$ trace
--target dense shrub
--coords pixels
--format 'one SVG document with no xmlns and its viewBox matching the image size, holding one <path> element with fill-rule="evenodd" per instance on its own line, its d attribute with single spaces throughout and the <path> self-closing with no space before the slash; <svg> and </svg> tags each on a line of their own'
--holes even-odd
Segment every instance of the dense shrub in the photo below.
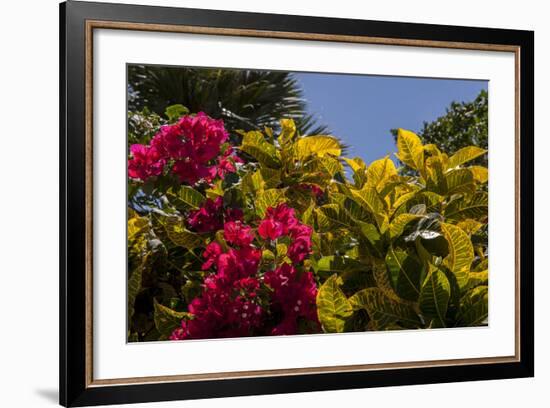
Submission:
<svg viewBox="0 0 550 408">
<path fill-rule="evenodd" d="M 158 115 L 130 114 L 130 141 L 139 141 L 129 148 L 128 275 L 129 341 L 138 341 L 331 332 L 476 326 L 486 324 L 488 315 L 487 168 L 467 164 L 487 152 L 479 147 L 465 146 L 450 157 L 433 144 L 423 145 L 416 134 L 400 128 L 397 138 L 398 158 L 410 171 L 401 172 L 388 156 L 367 165 L 359 158 L 343 158 L 341 144 L 335 137 L 322 135 L 300 136 L 292 120 L 281 119 L 279 135 L 268 128 L 229 135 L 222 122 L 201 113 L 190 115 L 181 107 L 170 107 L 166 124 Z"/>
</svg>

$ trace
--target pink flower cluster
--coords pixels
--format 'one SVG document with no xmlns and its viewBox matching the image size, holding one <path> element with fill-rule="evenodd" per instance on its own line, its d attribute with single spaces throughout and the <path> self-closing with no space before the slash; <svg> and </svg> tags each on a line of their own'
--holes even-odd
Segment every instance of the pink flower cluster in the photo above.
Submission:
<svg viewBox="0 0 550 408">
<path fill-rule="evenodd" d="M 225 220 L 223 226 L 223 236 L 227 245 L 225 249 L 219 242 L 213 241 L 207 245 L 202 255 L 204 259 L 202 270 L 215 270 L 205 280 L 202 294 L 191 301 L 188 308 L 193 318 L 181 321 L 181 326 L 172 333 L 170 339 L 174 340 L 234 337 L 260 335 L 296 334 L 301 320 L 313 327 L 319 328 L 315 301 L 317 293 L 317 287 L 312 273 L 304 270 L 302 263 L 311 253 L 311 228 L 300 223 L 296 217 L 294 210 L 283 203 L 275 208 L 269 208 L 266 216 L 260 223 L 258 233 L 263 240 L 258 240 L 252 227 L 244 223 L 241 214 L 219 210 Z M 262 246 L 281 237 L 289 237 L 291 241 L 287 254 L 294 265 L 284 262 L 274 265 L 265 273 L 261 273 Z M 207 205 L 212 209 L 220 203 L 213 202 Z M 204 223 L 200 225 L 219 225 L 212 222 Z"/>
<path fill-rule="evenodd" d="M 175 124 L 162 126 L 149 145 L 133 144 L 130 149 L 132 156 L 128 163 L 128 173 L 130 178 L 146 181 L 151 177 L 162 175 L 165 167 L 172 164 L 171 172 L 179 177 L 180 182 L 192 185 L 201 180 L 211 182 L 216 176 L 223 177 L 228 173 L 236 172 L 235 163 L 242 162 L 229 146 L 221 151 L 222 144 L 226 142 L 229 136 L 222 120 L 214 120 L 201 111 L 195 116 L 188 115 L 184 116 Z"/>
<path fill-rule="evenodd" d="M 312 227 L 300 223 L 296 217 L 294 209 L 289 207 L 285 204 L 280 204 L 277 208 L 268 208 L 266 218 L 260 224 L 258 228 L 258 232 L 262 238 L 267 239 L 274 240 L 282 236 L 289 235 L 292 241 L 288 249 L 287 256 L 295 263 L 301 262 L 310 255 L 312 248 L 311 236 L 312 232 Z"/>
</svg>

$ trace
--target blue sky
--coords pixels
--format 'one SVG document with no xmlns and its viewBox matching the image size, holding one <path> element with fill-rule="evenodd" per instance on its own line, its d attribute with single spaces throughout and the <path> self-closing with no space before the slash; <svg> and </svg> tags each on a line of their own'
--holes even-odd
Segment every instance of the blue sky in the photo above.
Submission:
<svg viewBox="0 0 550 408">
<path fill-rule="evenodd" d="M 416 132 L 421 129 L 424 121 L 431 121 L 445 114 L 446 109 L 452 101 L 473 101 L 482 88 L 487 90 L 488 81 L 376 76 L 308 73 L 295 73 L 308 103 L 308 111 L 317 115 L 322 123 L 327 124 L 334 135 L 339 137 L 350 146 L 348 156 L 353 157 L 359 156 L 369 163 L 386 155 L 392 155 L 397 151 L 389 129 L 402 127 Z"/>
</svg>

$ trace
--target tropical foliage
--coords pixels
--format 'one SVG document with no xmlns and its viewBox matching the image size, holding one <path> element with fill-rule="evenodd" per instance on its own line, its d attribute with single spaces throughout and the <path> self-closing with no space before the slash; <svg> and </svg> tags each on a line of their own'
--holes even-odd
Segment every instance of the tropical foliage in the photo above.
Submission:
<svg viewBox="0 0 550 408">
<path fill-rule="evenodd" d="M 378 330 L 415 329 L 487 325 L 488 315 L 488 220 L 487 167 L 471 164 L 487 152 L 476 146 L 464 146 L 450 156 L 434 144 L 423 144 L 416 134 L 400 128 L 397 135 L 397 158 L 409 172 L 402 172 L 388 156 L 367 164 L 359 158 L 344 158 L 340 141 L 331 135 L 302 135 L 291 118 L 281 120 L 277 129 L 247 130 L 229 133 L 224 123 L 203 113 L 191 114 L 182 105 L 170 106 L 164 115 L 130 113 L 128 240 L 128 336 L 130 341 L 199 339 L 204 338 Z"/>
<path fill-rule="evenodd" d="M 449 154 L 453 154 L 465 146 L 472 145 L 487 149 L 488 147 L 488 92 L 482 89 L 474 101 L 468 102 L 452 102 L 446 110 L 446 114 L 430 122 L 424 122 L 423 126 L 418 135 L 425 144 L 435 144 L 442 150 Z M 486 154 L 475 159 L 472 163 L 482 165 L 488 167 L 488 155 Z M 397 139 L 397 129 L 392 132 Z"/>
</svg>

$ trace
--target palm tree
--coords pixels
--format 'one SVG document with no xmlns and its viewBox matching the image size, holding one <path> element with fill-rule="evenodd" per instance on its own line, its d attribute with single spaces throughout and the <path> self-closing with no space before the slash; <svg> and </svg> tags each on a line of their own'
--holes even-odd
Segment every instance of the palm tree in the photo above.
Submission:
<svg viewBox="0 0 550 408">
<path fill-rule="evenodd" d="M 166 107 L 175 104 L 182 104 L 192 112 L 202 111 L 215 118 L 222 118 L 229 130 L 241 129 L 245 130 L 262 129 L 266 126 L 277 129 L 281 118 L 290 118 L 294 119 L 301 134 L 314 134 L 327 133 L 327 127 L 319 124 L 317 118 L 306 112 L 306 103 L 299 85 L 292 73 L 277 71 L 241 70 L 233 69 L 170 67 L 147 65 L 129 65 L 128 70 L 128 88 L 129 92 L 128 107 L 130 111 L 140 110 L 145 107 L 162 116 Z"/>
</svg>

